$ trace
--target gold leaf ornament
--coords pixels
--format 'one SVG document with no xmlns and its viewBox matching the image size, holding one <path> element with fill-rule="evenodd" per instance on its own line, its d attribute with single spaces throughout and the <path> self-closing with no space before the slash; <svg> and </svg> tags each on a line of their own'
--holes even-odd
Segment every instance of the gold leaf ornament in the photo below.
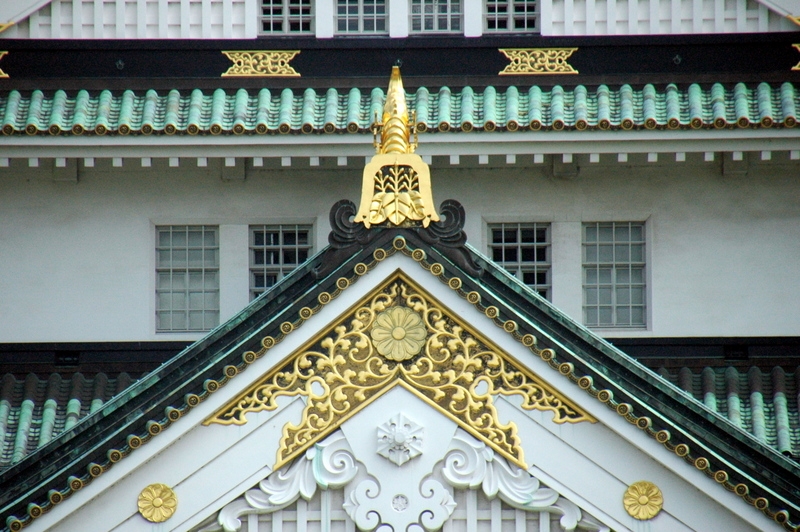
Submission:
<svg viewBox="0 0 800 532">
<path fill-rule="evenodd" d="M 408 308 L 395 306 L 381 313 L 377 316 L 371 333 L 371 337 L 378 353 L 390 360 L 399 361 L 408 360 L 421 351 L 427 336 L 426 328 L 419 314 Z"/>
<path fill-rule="evenodd" d="M 174 491 L 164 484 L 156 483 L 148 486 L 143 489 L 138 498 L 138 512 L 147 520 L 154 523 L 160 523 L 165 521 L 173 515 L 177 507 L 177 497 Z"/>
<path fill-rule="evenodd" d="M 630 485 L 623 496 L 623 504 L 628 514 L 638 520 L 648 520 L 654 518 L 661 510 L 663 506 L 663 496 L 661 490 L 653 483 L 646 481 L 639 481 Z"/>
</svg>

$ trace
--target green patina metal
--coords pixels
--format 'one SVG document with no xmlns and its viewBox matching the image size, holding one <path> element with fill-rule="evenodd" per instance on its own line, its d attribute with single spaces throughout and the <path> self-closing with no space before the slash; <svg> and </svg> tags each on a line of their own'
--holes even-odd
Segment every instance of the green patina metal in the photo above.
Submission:
<svg viewBox="0 0 800 532">
<path fill-rule="evenodd" d="M 649 84 L 637 89 L 625 84 L 618 88 L 577 86 L 573 88 L 508 87 L 504 89 L 463 87 L 456 92 L 445 86 L 433 91 L 423 86 L 407 96 L 410 106 L 416 110 L 420 132 L 433 130 L 452 131 L 541 129 L 545 130 L 738 128 L 782 126 L 793 127 L 796 123 L 800 94 L 790 82 L 779 85 L 764 83 L 748 86 L 743 83 L 728 88 L 718 83 L 705 88 L 695 83 L 681 89 L 672 83 L 661 89 Z M 106 90 L 91 94 L 86 89 L 71 93 L 60 90 L 48 96 L 37 90 L 30 92 L 12 91 L 0 97 L 1 130 L 5 134 L 153 134 L 235 134 L 368 132 L 383 104 L 384 94 L 380 87 L 365 91 L 354 88 L 345 94 L 332 88 L 325 91 L 312 89 L 296 90 L 285 88 L 280 93 L 266 89 L 256 90 L 171 91 L 135 93 L 129 90 L 115 93 Z"/>
</svg>

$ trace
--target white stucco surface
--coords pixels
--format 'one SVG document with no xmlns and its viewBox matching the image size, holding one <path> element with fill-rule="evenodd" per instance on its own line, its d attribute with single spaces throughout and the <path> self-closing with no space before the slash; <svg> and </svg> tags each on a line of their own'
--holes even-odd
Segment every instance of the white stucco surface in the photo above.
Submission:
<svg viewBox="0 0 800 532">
<path fill-rule="evenodd" d="M 625 165 L 604 159 L 590 164 L 587 156 L 575 156 L 580 173 L 573 179 L 554 178 L 549 163 L 508 165 L 503 158 L 490 157 L 486 166 L 465 155 L 455 167 L 443 157 L 434 157 L 432 171 L 435 203 L 451 197 L 460 201 L 467 211 L 466 231 L 472 246 L 487 252 L 487 222 L 550 222 L 552 226 L 552 302 L 580 321 L 582 308 L 581 223 L 603 221 L 642 221 L 646 223 L 648 323 L 646 329 L 601 330 L 604 336 L 795 336 L 800 334 L 800 286 L 796 274 L 800 258 L 800 205 L 798 201 L 797 165 L 785 152 L 763 162 L 751 156 L 747 174 L 723 175 L 720 159 L 704 163 L 701 154 L 690 154 L 685 163 L 647 163 L 643 156 L 631 156 Z M 247 168 L 245 180 L 220 179 L 221 160 L 210 159 L 205 169 L 183 159 L 179 168 L 170 168 L 166 160 L 153 159 L 150 169 L 126 158 L 123 167 L 113 167 L 109 159 L 97 159 L 94 168 L 79 167 L 78 183 L 54 181 L 46 160 L 36 169 L 16 159 L 0 172 L 0 342 L 87 341 L 133 341 L 195 339 L 199 334 L 155 333 L 155 225 L 211 224 L 220 226 L 222 321 L 247 304 L 246 226 L 267 223 L 313 223 L 316 250 L 326 245 L 329 207 L 339 199 L 359 200 L 361 173 L 358 159 L 345 168 L 324 157 L 319 168 L 294 161 L 292 167 Z"/>
</svg>

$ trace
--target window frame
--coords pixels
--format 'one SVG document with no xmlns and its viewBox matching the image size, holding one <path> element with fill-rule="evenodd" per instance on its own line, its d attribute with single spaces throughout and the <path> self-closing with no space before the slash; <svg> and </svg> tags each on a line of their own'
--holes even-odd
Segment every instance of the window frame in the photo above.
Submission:
<svg viewBox="0 0 800 532">
<path fill-rule="evenodd" d="M 643 221 L 622 221 L 620 222 L 583 222 L 581 229 L 582 263 L 582 313 L 583 323 L 588 327 L 600 329 L 631 329 L 646 330 L 649 322 L 648 311 L 647 277 L 648 273 L 647 258 L 648 245 L 647 240 L 647 223 Z M 601 260 L 601 246 L 610 246 L 611 260 Z M 600 228 L 611 228 L 611 240 L 600 240 Z M 618 230 L 627 225 L 628 240 L 617 240 Z M 601 320 L 601 309 L 611 309 L 611 322 Z M 603 301 L 601 290 L 610 291 L 610 300 Z M 589 227 L 596 230 L 596 240 L 589 239 Z M 634 309 L 641 310 L 641 321 L 634 319 Z M 634 228 L 640 229 L 640 238 L 634 238 Z M 608 270 L 608 277 L 601 279 L 601 270 Z M 590 315 L 593 309 L 596 316 L 596 322 Z M 624 312 L 620 314 L 621 309 L 627 311 L 627 319 Z M 596 251 L 590 250 L 596 245 Z M 634 248 L 640 250 L 634 254 Z M 590 290 L 597 291 L 593 295 Z M 627 252 L 623 251 L 627 245 Z M 618 253 L 623 256 L 618 258 Z"/>
<path fill-rule="evenodd" d="M 315 35 L 315 23 L 316 13 L 314 0 L 261 0 L 259 6 L 261 13 L 259 17 L 259 22 L 260 26 L 258 35 L 273 36 Z M 304 22 L 308 22 L 308 29 L 303 30 L 291 31 L 291 23 L 300 23 L 301 29 Z M 270 30 L 265 30 L 265 24 L 274 24 L 279 22 L 282 29 L 278 31 Z M 269 8 L 282 10 L 280 14 L 265 14 L 265 10 Z M 293 14 L 291 10 L 300 8 L 300 14 Z M 306 15 L 302 11 L 305 6 L 309 9 Z M 264 5 L 270 2 L 273 4 Z M 280 2 L 280 6 L 276 5 Z"/>
<path fill-rule="evenodd" d="M 548 222 L 500 222 L 496 223 L 487 223 L 487 232 L 489 255 L 496 264 L 503 268 L 548 301 L 552 301 L 552 224 Z M 535 249 L 533 260 L 523 260 L 523 247 Z M 523 241 L 523 230 L 532 230 L 534 234 L 534 241 Z M 516 241 L 506 241 L 506 232 L 514 229 Z M 515 249 L 514 260 L 506 260 L 506 249 Z M 500 230 L 503 239 L 499 242 L 495 241 L 494 232 Z M 503 249 L 503 260 L 498 261 L 496 251 Z M 534 274 L 533 283 L 526 282 L 526 274 Z M 545 236 L 543 241 L 538 240 L 538 231 L 544 231 Z M 538 255 L 541 249 L 544 253 L 545 257 L 541 261 Z M 539 282 L 539 274 L 545 275 L 544 282 Z"/>
<path fill-rule="evenodd" d="M 292 271 L 303 264 L 313 255 L 314 247 L 314 223 L 267 223 L 265 224 L 249 224 L 248 229 L 248 284 L 250 299 L 252 301 L 268 290 Z M 279 244 L 256 243 L 256 231 L 277 231 L 279 240 Z M 294 244 L 285 244 L 285 237 L 290 231 L 294 231 L 296 238 L 302 230 L 306 233 L 306 243 L 302 244 L 296 239 Z M 295 263 L 285 262 L 286 251 L 295 251 Z M 278 263 L 266 262 L 268 252 L 277 253 Z M 266 276 L 274 273 L 275 279 L 271 284 L 267 284 Z M 259 285 L 255 280 L 259 274 L 264 275 L 264 282 Z M 264 262 L 259 264 L 257 260 L 258 252 L 263 252 Z M 304 251 L 304 259 L 300 259 Z"/>
<path fill-rule="evenodd" d="M 340 36 L 375 35 L 389 35 L 389 2 L 386 0 L 336 0 L 335 7 L 336 11 L 335 16 L 335 35 Z M 344 17 L 346 23 L 353 18 L 357 23 L 357 30 L 340 30 L 340 23 Z M 376 29 L 368 30 L 364 30 L 365 22 L 370 20 L 377 26 L 379 21 L 382 21 L 384 28 L 381 30 Z M 377 12 L 378 5 L 384 9 L 382 14 L 374 13 L 370 15 L 365 14 L 365 8 L 370 7 L 374 8 Z M 342 7 L 347 8 L 355 7 L 357 11 L 355 15 L 347 13 L 343 15 L 339 12 Z M 340 5 L 341 2 L 345 2 L 345 5 Z M 349 4 L 356 4 L 353 6 Z"/>
<path fill-rule="evenodd" d="M 155 333 L 189 333 L 208 332 L 220 324 L 220 229 L 218 225 L 192 224 L 160 224 L 155 227 Z M 185 266 L 174 262 L 175 252 L 185 249 Z M 190 232 L 201 231 L 200 245 L 190 245 Z M 202 263 L 191 265 L 190 252 L 200 253 Z M 176 245 L 173 235 L 185 233 L 185 245 Z M 176 314 L 184 314 L 183 327 L 174 325 Z M 192 316 L 201 315 L 202 327 L 192 325 Z M 169 242 L 166 246 L 160 237 L 165 231 L 169 231 Z M 203 303 L 198 309 L 192 302 L 197 299 L 200 294 Z M 213 252 L 213 265 L 207 264 L 207 252 Z M 183 295 L 184 307 L 175 306 L 175 301 L 180 299 L 179 295 Z M 213 245 L 207 245 L 206 234 L 213 234 Z M 180 274 L 184 275 L 183 286 L 175 286 Z M 192 286 L 192 277 L 201 281 L 200 286 Z M 169 276 L 169 286 L 161 286 L 165 276 Z M 169 296 L 170 304 L 165 308 L 165 296 Z M 165 324 L 164 316 L 169 316 L 169 326 Z M 169 253 L 169 262 L 161 260 Z M 212 301 L 209 305 L 209 295 Z"/>
<path fill-rule="evenodd" d="M 409 9 L 409 34 L 464 34 L 464 0 L 410 0 Z M 442 29 L 438 27 L 434 29 L 425 29 L 425 21 L 429 18 L 433 21 L 435 26 L 438 26 L 437 21 L 441 16 L 446 16 L 447 24 L 447 29 Z M 438 13 L 436 9 L 442 5 L 447 6 L 446 12 Z M 427 2 L 432 8 L 432 13 L 425 13 L 424 9 Z M 454 12 L 452 6 L 457 5 L 458 11 Z M 415 22 L 419 22 L 419 29 L 415 29 Z M 419 12 L 415 13 L 415 6 L 419 6 Z M 454 28 L 453 21 L 457 22 L 458 27 Z"/>
<path fill-rule="evenodd" d="M 490 34 L 503 33 L 540 33 L 540 20 L 541 14 L 540 9 L 541 5 L 539 0 L 483 0 L 483 31 Z M 499 21 L 503 21 L 507 24 L 507 28 L 491 28 L 491 22 L 494 22 L 496 26 Z M 490 14 L 490 8 L 493 6 L 497 9 L 505 7 L 505 13 L 496 12 Z M 525 20 L 525 28 L 517 28 L 515 22 L 518 20 Z M 533 17 L 534 21 L 533 27 L 528 27 L 527 23 L 530 17 Z M 528 11 L 527 8 L 532 5 L 534 6 L 534 11 Z M 515 11 L 518 6 L 523 7 L 522 11 Z"/>
</svg>

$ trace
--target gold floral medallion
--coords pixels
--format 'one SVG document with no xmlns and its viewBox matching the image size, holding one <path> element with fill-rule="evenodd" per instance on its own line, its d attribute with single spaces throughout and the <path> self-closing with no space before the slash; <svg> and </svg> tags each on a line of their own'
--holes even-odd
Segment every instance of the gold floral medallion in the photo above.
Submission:
<svg viewBox="0 0 800 532">
<path fill-rule="evenodd" d="M 177 507 L 177 496 L 171 488 L 163 484 L 157 483 L 145 487 L 140 494 L 138 500 L 138 512 L 147 520 L 154 523 L 160 523 L 165 521 L 173 515 Z"/>
<path fill-rule="evenodd" d="M 623 498 L 623 504 L 628 514 L 639 520 L 648 520 L 653 518 L 661 511 L 663 504 L 663 496 L 661 490 L 653 483 L 646 481 L 639 481 L 630 485 L 626 491 Z"/>
<path fill-rule="evenodd" d="M 377 315 L 371 334 L 373 343 L 379 354 L 390 360 L 399 361 L 407 360 L 420 352 L 425 343 L 427 335 L 426 327 L 420 315 L 407 307 L 394 306 Z"/>
</svg>

